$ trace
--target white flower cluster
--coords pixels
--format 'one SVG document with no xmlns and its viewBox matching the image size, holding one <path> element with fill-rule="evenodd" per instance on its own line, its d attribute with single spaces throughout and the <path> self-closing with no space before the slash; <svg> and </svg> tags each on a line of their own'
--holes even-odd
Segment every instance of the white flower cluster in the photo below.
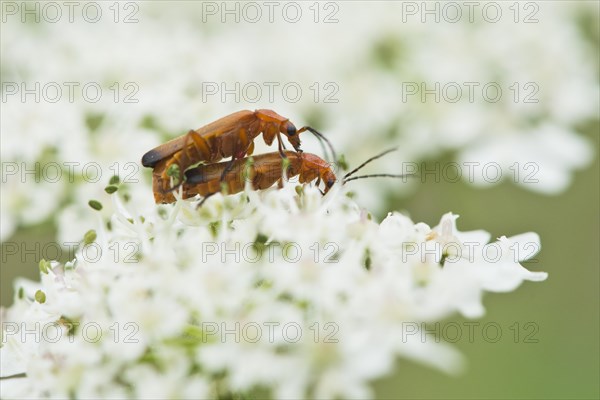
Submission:
<svg viewBox="0 0 600 400">
<path fill-rule="evenodd" d="M 579 2 L 575 5 L 552 2 L 536 3 L 535 23 L 522 23 L 531 10 L 521 8 L 517 24 L 509 3 L 503 4 L 503 19 L 497 23 L 484 21 L 479 13 L 473 23 L 466 16 L 456 23 L 431 21 L 422 24 L 420 15 L 407 15 L 404 2 L 362 2 L 332 3 L 317 16 L 309 3 L 301 4 L 304 18 L 292 24 L 277 16 L 273 23 L 234 22 L 231 14 L 223 24 L 220 14 L 206 14 L 206 3 L 141 2 L 135 15 L 136 23 L 115 23 L 107 2 L 101 22 L 62 19 L 59 23 L 22 23 L 19 15 L 8 16 L 1 39 L 3 81 L 16 84 L 4 90 L 1 155 L 4 162 L 15 163 L 19 173 L 7 170 L 3 175 L 1 239 L 8 238 L 19 225 L 35 224 L 52 217 L 78 196 L 78 183 L 96 177 L 97 168 L 84 169 L 91 163 L 99 165 L 103 178 L 114 169 L 141 178 L 140 170 L 131 170 L 143 153 L 167 137 L 177 136 L 240 109 L 271 108 L 298 124 L 315 123 L 350 160 L 363 159 L 395 144 L 402 150 L 382 168 L 404 173 L 404 164 L 437 157 L 447 152 L 455 152 L 462 179 L 477 184 L 495 183 L 509 178 L 529 189 L 554 194 L 568 187 L 573 171 L 589 164 L 593 154 L 589 144 L 574 127 L 598 115 L 598 75 L 594 52 L 579 28 L 580 15 L 598 13 L 595 2 Z M 22 170 L 33 170 L 35 161 L 43 166 L 55 161 L 64 171 L 58 183 L 47 178 L 35 183 L 31 174 L 23 178 Z M 369 184 L 362 201 L 373 209 L 380 206 L 375 201 L 387 188 Z M 86 84 L 101 85 L 103 95 L 98 102 L 86 101 L 83 90 Z M 34 101 L 31 93 L 22 102 L 23 90 L 34 90 L 39 83 L 42 101 Z M 61 99 L 54 104 L 45 97 L 54 97 L 56 86 L 63 90 Z M 305 148 L 312 152 L 319 148 L 308 139 Z M 69 101 L 69 84 L 74 84 L 74 101 Z M 65 178 L 72 166 L 75 182 Z M 495 100 L 497 86 L 503 91 L 500 100 Z M 288 82 L 293 90 L 286 94 L 282 90 Z M 472 172 L 466 163 L 479 163 Z M 463 94 L 455 101 L 457 86 Z M 45 178 L 56 175 L 52 167 Z M 257 86 L 262 94 L 255 102 Z M 437 93 L 424 96 L 426 89 Z M 69 215 L 82 212 L 71 208 Z M 483 169 L 490 162 L 495 168 Z M 482 91 L 490 83 L 489 93 Z"/>
<path fill-rule="evenodd" d="M 460 370 L 461 358 L 449 345 L 408 333 L 406 327 L 441 320 L 457 312 L 472 319 L 483 315 L 482 296 L 485 291 L 506 292 L 514 290 L 525 280 L 542 281 L 547 273 L 527 271 L 519 262 L 532 257 L 539 249 L 539 236 L 529 233 L 488 243 L 490 236 L 486 231 L 458 232 L 455 214 L 445 214 L 435 228 L 393 212 L 378 224 L 336 186 L 324 197 L 313 187 L 286 186 L 262 192 L 247 191 L 233 196 L 213 196 L 198 210 L 192 202 L 179 200 L 174 206 L 151 207 L 141 215 L 133 200 L 123 201 L 119 191 L 111 195 L 112 207 L 105 204 L 102 212 L 111 218 L 100 218 L 95 230 L 87 233 L 73 263 L 40 262 L 42 282 L 16 281 L 15 305 L 2 311 L 2 377 L 2 398 L 225 398 L 233 394 L 280 398 L 371 398 L 370 381 L 390 372 L 397 356 L 413 359 L 452 373 Z"/>
</svg>

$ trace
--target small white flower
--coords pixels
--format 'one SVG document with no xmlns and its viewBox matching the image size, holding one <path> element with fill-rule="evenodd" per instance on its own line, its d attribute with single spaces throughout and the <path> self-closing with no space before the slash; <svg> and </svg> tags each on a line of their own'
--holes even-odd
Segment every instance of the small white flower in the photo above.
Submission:
<svg viewBox="0 0 600 400">
<path fill-rule="evenodd" d="M 32 330 L 36 323 L 57 325 L 60 341 L 44 334 L 37 340 L 22 341 L 17 332 L 4 331 L 8 340 L 2 348 L 2 376 L 24 373 L 27 377 L 11 382 L 3 393 L 8 399 L 24 393 L 33 396 L 164 398 L 222 397 L 228 393 L 251 393 L 259 387 L 275 398 L 371 398 L 371 381 L 390 372 L 398 355 L 453 373 L 460 371 L 463 363 L 458 353 L 444 344 L 432 343 L 418 335 L 407 335 L 406 326 L 442 320 L 458 312 L 472 318 L 483 314 L 482 298 L 485 291 L 512 291 L 524 280 L 545 280 L 546 273 L 526 271 L 518 262 L 531 258 L 539 248 L 538 235 L 526 234 L 488 244 L 489 234 L 483 231 L 461 232 L 456 229 L 456 216 L 449 212 L 434 229 L 393 212 L 379 225 L 339 190 L 322 197 L 315 188 L 305 187 L 298 195 L 291 184 L 279 189 L 212 197 L 197 211 L 192 202 L 179 200 L 173 207 L 153 206 L 142 216 L 114 193 L 99 198 L 105 205 L 101 213 L 90 209 L 97 219 L 95 244 L 102 250 L 99 257 L 91 259 L 82 243 L 73 264 L 51 263 L 40 284 L 18 281 L 20 297 L 3 314 L 3 320 Z M 495 260 L 486 259 L 487 253 L 464 254 L 472 244 L 480 251 L 494 245 L 502 255 Z M 116 250 L 116 244 L 133 244 L 135 255 Z"/>
</svg>

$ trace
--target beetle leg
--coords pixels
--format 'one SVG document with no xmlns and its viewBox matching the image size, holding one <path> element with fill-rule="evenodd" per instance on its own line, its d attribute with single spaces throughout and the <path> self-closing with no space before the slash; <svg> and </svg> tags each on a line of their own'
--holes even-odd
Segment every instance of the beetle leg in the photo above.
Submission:
<svg viewBox="0 0 600 400">
<path fill-rule="evenodd" d="M 321 194 L 322 195 L 324 196 L 326 194 L 320 189 L 319 185 L 320 186 L 321 181 L 321 177 L 319 176 L 317 179 L 315 184 L 317 188 Z"/>
<path fill-rule="evenodd" d="M 251 156 L 253 153 L 254 149 L 255 145 L 254 147 L 254 142 L 252 141 L 249 146 L 247 152 L 246 150 L 246 155 L 249 156 Z"/>
<path fill-rule="evenodd" d="M 178 183 L 174 186 L 167 189 L 165 188 L 166 192 L 170 192 L 175 190 L 180 187 L 183 182 L 182 158 L 189 158 L 187 153 L 190 142 L 190 137 L 193 141 L 194 130 L 190 130 L 186 136 L 184 142 L 182 150 L 175 154 L 171 160 L 167 163 L 166 167 L 162 173 L 166 185 L 167 182 L 171 182 L 170 178 L 167 174 L 170 166 L 176 164 L 177 164 L 179 168 L 179 172 Z"/>
<path fill-rule="evenodd" d="M 232 168 L 236 160 L 236 157 L 234 156 L 233 155 L 231 159 L 228 163 L 224 169 L 221 175 L 220 181 L 223 182 L 225 179 L 225 177 L 227 174 Z"/>
<path fill-rule="evenodd" d="M 200 135 L 195 133 L 194 131 L 190 131 L 189 136 L 190 134 L 194 144 L 194 148 L 195 148 L 200 160 L 210 160 L 212 151 L 210 145 L 206 139 Z"/>
<path fill-rule="evenodd" d="M 190 137 L 194 145 L 194 148 L 200 157 L 202 159 L 206 160 L 210 159 L 211 153 L 211 149 L 209 144 L 206 139 L 199 135 L 193 130 L 190 130 L 186 136 L 183 151 L 191 151 L 191 149 L 188 149 L 188 142 L 190 141 Z M 184 182 L 184 178 L 185 172 L 182 163 L 178 163 L 179 169 L 179 182 L 174 186 L 166 190 L 167 193 L 171 192 L 178 189 Z M 188 157 L 188 159 L 193 159 L 193 157 Z"/>
<path fill-rule="evenodd" d="M 196 210 L 200 208 L 205 202 L 208 198 L 214 195 L 219 192 L 213 192 L 205 195 L 196 206 Z"/>
<path fill-rule="evenodd" d="M 233 148 L 232 155 L 238 158 L 243 158 L 246 154 L 250 146 L 253 145 L 253 141 L 248 137 L 248 131 L 244 128 L 240 128 L 238 134 L 237 140 L 233 140 Z"/>
<path fill-rule="evenodd" d="M 280 133 L 277 133 L 278 145 L 278 149 L 280 154 L 283 159 L 287 158 L 287 157 L 283 150 L 283 142 Z"/>
</svg>

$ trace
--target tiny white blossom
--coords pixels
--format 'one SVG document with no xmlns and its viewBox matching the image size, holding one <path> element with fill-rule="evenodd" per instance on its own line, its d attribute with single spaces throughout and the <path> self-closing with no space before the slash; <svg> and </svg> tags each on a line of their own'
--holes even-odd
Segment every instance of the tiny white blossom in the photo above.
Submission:
<svg viewBox="0 0 600 400">
<path fill-rule="evenodd" d="M 408 358 L 450 373 L 459 373 L 464 362 L 453 348 L 417 335 L 423 323 L 442 320 L 458 312 L 468 317 L 482 316 L 485 291 L 510 292 L 525 280 L 544 281 L 546 273 L 528 271 L 519 264 L 539 251 L 539 238 L 533 232 L 488 244 L 489 234 L 483 231 L 461 232 L 456 229 L 456 214 L 445 214 L 435 229 L 393 212 L 379 224 L 338 189 L 323 197 L 316 188 L 307 186 L 297 193 L 291 183 L 283 187 L 259 193 L 251 190 L 232 196 L 214 195 L 198 210 L 192 201 L 179 200 L 174 206 L 147 206 L 142 213 L 123 200 L 120 192 L 135 193 L 122 185 L 117 193 L 99 198 L 105 206 L 102 211 L 88 210 L 97 217 L 94 241 L 87 234 L 71 264 L 41 263 L 41 283 L 17 280 L 15 304 L 2 312 L 3 331 L 2 376 L 11 378 L 3 389 L 3 398 L 32 397 L 220 398 L 229 394 L 242 393 L 279 398 L 372 398 L 371 381 L 391 372 L 397 357 Z M 500 253 L 494 260 L 481 252 L 491 245 Z M 34 330 L 42 325 L 41 335 L 22 337 L 23 329 Z M 470 247 L 477 249 L 472 255 L 463 252 Z M 133 246 L 133 254 L 122 244 Z"/>
</svg>

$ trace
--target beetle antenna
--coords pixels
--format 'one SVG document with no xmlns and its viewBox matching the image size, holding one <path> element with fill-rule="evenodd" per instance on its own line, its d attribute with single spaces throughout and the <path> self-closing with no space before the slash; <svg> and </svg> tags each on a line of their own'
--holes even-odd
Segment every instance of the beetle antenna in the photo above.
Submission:
<svg viewBox="0 0 600 400">
<path fill-rule="evenodd" d="M 328 161 L 333 162 L 336 162 L 335 158 L 331 161 L 331 158 L 330 160 L 329 155 L 326 149 L 326 147 L 323 140 L 317 136 L 317 138 L 321 148 L 322 154 L 324 154 L 324 155 Z"/>
<path fill-rule="evenodd" d="M 333 147 L 330 141 L 322 134 L 313 128 L 308 126 L 307 126 L 300 128 L 299 132 L 306 130 L 310 131 L 313 134 L 321 141 L 325 141 L 329 147 L 331 154 L 333 158 L 333 162 L 337 162 L 337 156 Z"/>
<path fill-rule="evenodd" d="M 364 175 L 356 176 L 348 178 L 344 178 L 343 183 L 344 184 L 348 183 L 347 182 L 359 179 L 372 178 L 384 177 L 395 178 L 400 178 L 415 177 L 415 175 L 413 174 L 399 174 L 401 175 L 393 174 L 367 174 L 369 175 Z"/>
<path fill-rule="evenodd" d="M 382 157 L 387 154 L 398 150 L 398 148 L 396 147 L 387 150 L 372 157 L 367 160 L 357 167 L 343 176 L 343 178 L 346 182 L 349 177 L 358 171 L 371 162 Z"/>
</svg>

